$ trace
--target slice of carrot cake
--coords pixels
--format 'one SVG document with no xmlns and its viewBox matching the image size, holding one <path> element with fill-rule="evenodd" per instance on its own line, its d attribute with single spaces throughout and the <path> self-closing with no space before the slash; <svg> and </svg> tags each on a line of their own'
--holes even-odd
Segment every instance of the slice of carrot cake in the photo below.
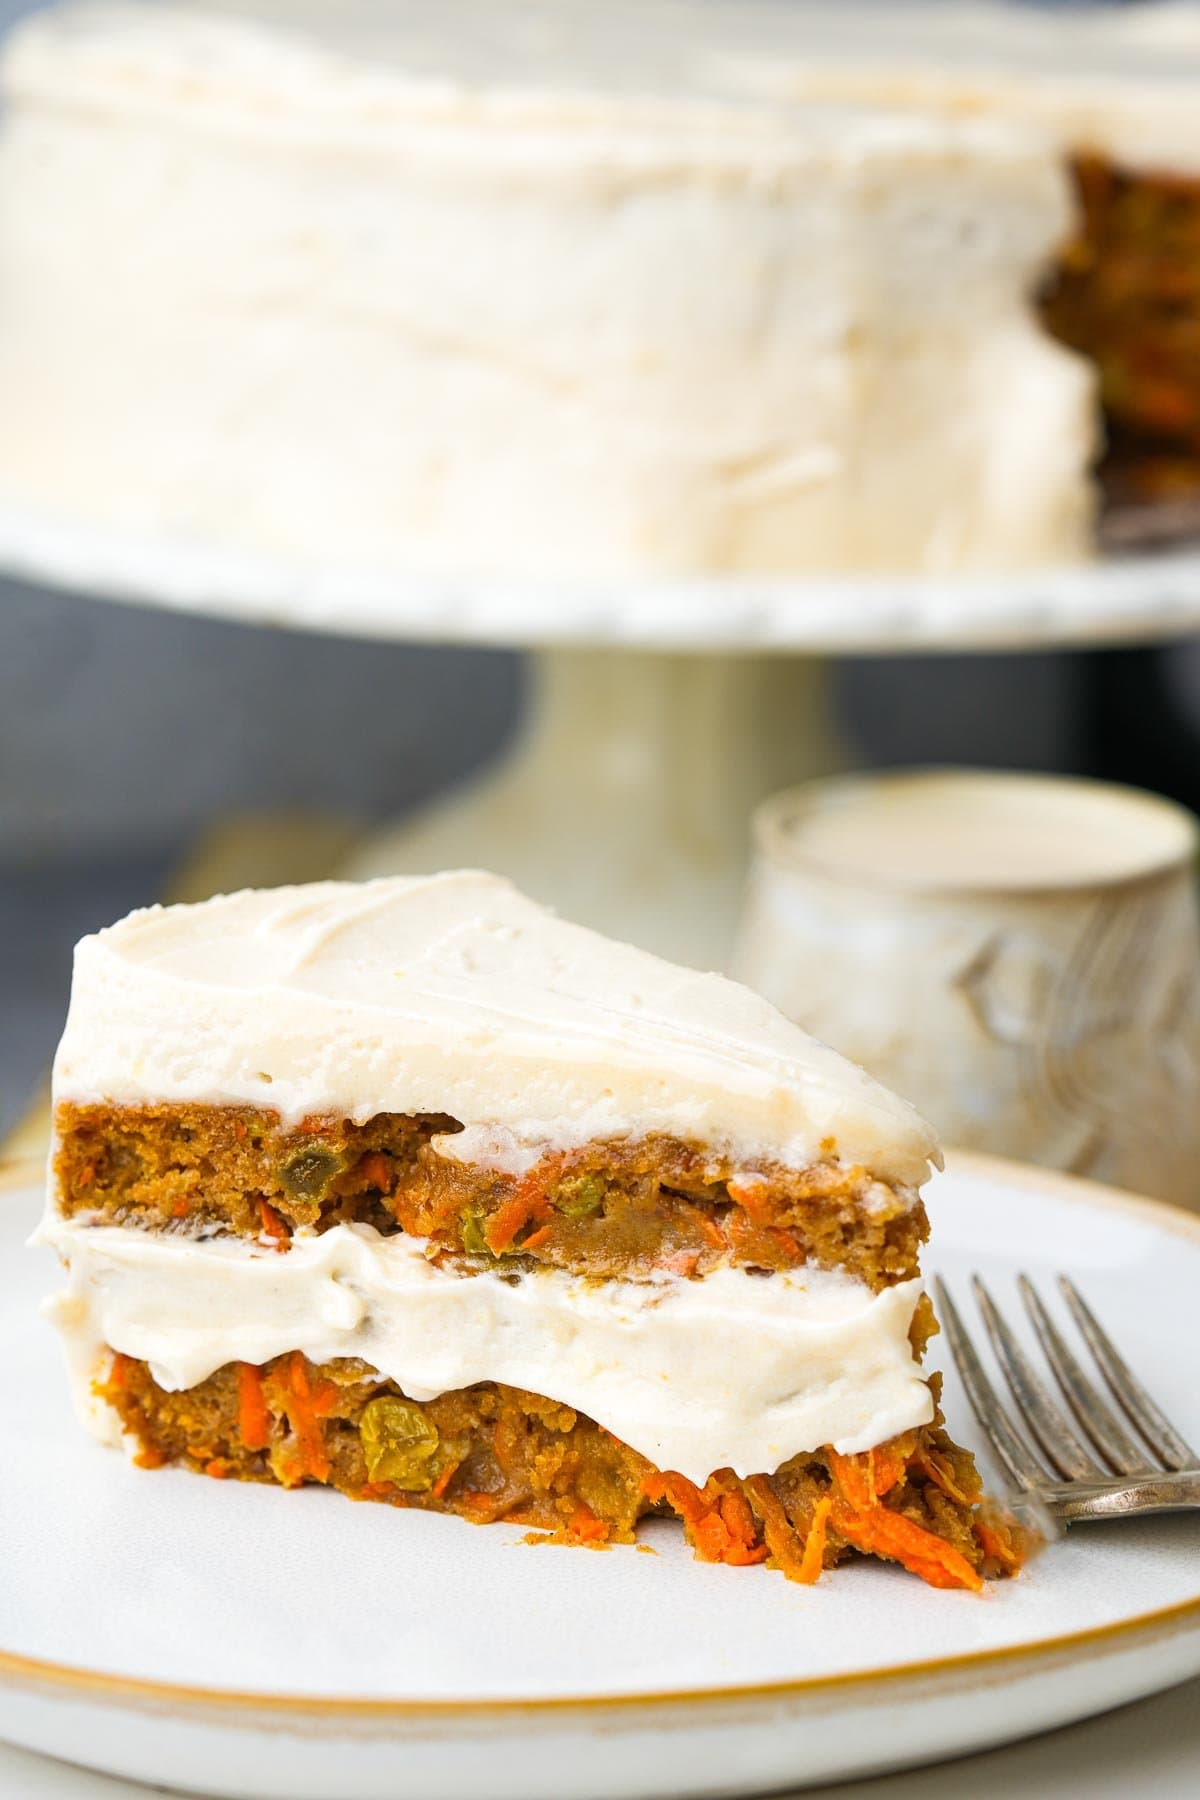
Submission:
<svg viewBox="0 0 1200 1800">
<path fill-rule="evenodd" d="M 85 1421 L 150 1466 L 181 1462 L 217 1477 L 334 1485 L 355 1497 L 526 1525 L 586 1543 L 629 1540 L 641 1515 L 676 1512 L 698 1557 L 737 1565 L 766 1561 L 804 1582 L 853 1551 L 896 1560 L 938 1586 L 974 1587 L 1012 1562 L 1010 1539 L 982 1513 L 972 1458 L 949 1440 L 919 1359 L 934 1325 L 917 1266 L 927 1221 L 918 1190 L 938 1152 L 929 1128 L 903 1103 L 736 983 L 676 967 L 557 919 L 492 875 L 457 873 L 245 893 L 135 914 L 78 945 L 69 1018 L 55 1064 L 55 1151 L 44 1240 L 60 1252 L 70 1279 L 55 1303 Z"/>
</svg>

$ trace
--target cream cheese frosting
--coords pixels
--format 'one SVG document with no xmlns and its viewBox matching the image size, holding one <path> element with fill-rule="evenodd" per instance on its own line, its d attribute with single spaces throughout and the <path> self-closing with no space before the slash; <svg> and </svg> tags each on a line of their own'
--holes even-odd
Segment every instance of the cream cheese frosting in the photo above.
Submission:
<svg viewBox="0 0 1200 1800">
<path fill-rule="evenodd" d="M 50 1220 L 40 1235 L 69 1262 L 69 1284 L 51 1308 L 66 1340 L 80 1413 L 98 1435 L 119 1439 L 116 1418 L 92 1393 L 92 1380 L 111 1349 L 148 1362 L 157 1382 L 171 1390 L 189 1388 L 232 1359 L 258 1364 L 295 1348 L 316 1361 L 359 1357 L 419 1402 L 488 1379 L 558 1399 L 596 1420 L 655 1464 L 701 1484 L 719 1467 L 746 1477 L 828 1443 L 846 1453 L 863 1451 L 932 1419 L 933 1406 L 907 1337 L 921 1283 L 907 1281 L 876 1294 L 847 1273 L 801 1270 L 764 1278 L 727 1266 L 702 1279 L 595 1283 L 549 1269 L 512 1277 L 454 1274 L 427 1261 L 422 1241 L 341 1224 L 322 1235 L 297 1236 L 285 1256 L 232 1240 L 193 1241 L 136 1230 Z"/>
<path fill-rule="evenodd" d="M 482 1159 L 509 1160 L 533 1150 L 660 1132 L 733 1152 L 747 1166 L 840 1160 L 902 1187 L 917 1188 L 939 1155 L 933 1132 L 910 1107 L 737 982 L 681 968 L 554 917 L 495 875 L 470 871 L 244 892 L 194 905 L 143 910 L 78 944 L 68 1019 L 54 1064 L 54 1099 L 79 1103 L 244 1104 L 275 1110 L 288 1122 L 319 1114 L 364 1120 L 379 1112 L 448 1113 L 467 1127 Z"/>
<path fill-rule="evenodd" d="M 250 557 L 308 576 L 315 567 L 604 581 L 691 573 L 998 569 L 1071 561 L 1089 548 L 1094 414 L 1091 370 L 1041 332 L 1030 295 L 1070 224 L 1069 192 L 1056 150 L 991 120 L 809 103 L 763 91 L 775 38 L 731 9 L 396 0 L 330 4 L 53 6 L 21 25 L 4 62 L 0 179 L 0 498 L 38 519 L 101 527 L 129 545 Z"/>
<path fill-rule="evenodd" d="M 939 4 L 892 0 L 793 1 L 785 6 L 750 2 L 734 8 L 709 55 L 709 79 L 757 93 L 765 103 L 832 100 L 939 114 L 998 118 L 1036 133 L 1060 152 L 1101 154 L 1128 168 L 1200 175 L 1200 12 L 1192 0 L 1138 0 L 1137 4 L 1019 4 L 1009 0 L 960 0 Z"/>
</svg>

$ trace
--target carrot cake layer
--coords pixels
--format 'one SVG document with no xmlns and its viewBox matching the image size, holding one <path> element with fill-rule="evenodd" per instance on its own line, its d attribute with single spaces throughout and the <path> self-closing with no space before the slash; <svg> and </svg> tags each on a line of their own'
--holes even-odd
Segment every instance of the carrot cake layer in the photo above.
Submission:
<svg viewBox="0 0 1200 1800">
<path fill-rule="evenodd" d="M 1075 158 L 1074 171 L 1080 203 L 1077 229 L 1060 256 L 1044 297 L 1044 316 L 1054 335 L 1096 364 L 1108 430 L 1107 452 L 1102 469 L 1107 490 L 1116 501 L 1176 500 L 1200 495 L 1200 171 L 1126 168 L 1094 154 Z"/>
<path fill-rule="evenodd" d="M 225 1231 L 285 1248 L 297 1231 L 326 1231 L 339 1224 L 366 1223 L 385 1236 L 403 1230 L 454 1256 L 511 1267 L 531 1260 L 602 1278 L 669 1272 L 699 1275 L 726 1263 L 762 1269 L 815 1265 L 848 1270 L 875 1288 L 914 1276 L 927 1226 L 924 1208 L 913 1190 L 884 1184 L 860 1168 L 820 1162 L 798 1171 L 779 1164 L 747 1168 L 736 1157 L 660 1135 L 614 1140 L 540 1155 L 521 1173 L 454 1155 L 464 1135 L 460 1122 L 444 1118 L 379 1115 L 358 1126 L 346 1119 L 307 1119 L 291 1129 L 266 1110 L 222 1107 L 80 1107 L 64 1103 L 58 1108 L 56 1168 L 62 1213 L 97 1224 L 127 1225 L 193 1238 Z"/>
<path fill-rule="evenodd" d="M 741 1567 L 766 1562 L 794 1580 L 810 1582 L 850 1554 L 865 1551 L 900 1563 L 936 1586 L 977 1589 L 983 1577 L 1005 1575 L 1016 1565 L 1021 1547 L 1011 1528 L 983 1504 L 973 1458 L 952 1443 L 939 1422 L 904 1434 L 864 1455 L 841 1455 L 829 1446 L 793 1458 L 770 1474 L 739 1478 L 730 1469 L 716 1471 L 700 1485 L 658 1468 L 573 1408 L 491 1381 L 418 1403 L 363 1363 L 345 1359 L 316 1366 L 295 1352 L 259 1366 L 243 1362 L 224 1366 L 196 1386 L 179 1392 L 161 1387 L 144 1362 L 117 1356 L 102 1391 L 136 1445 L 141 1464 L 182 1463 L 217 1479 L 330 1484 L 353 1497 L 456 1515 L 476 1523 L 507 1522 L 533 1527 L 562 1541 L 594 1545 L 632 1541 L 638 1520 L 650 1513 L 677 1514 L 697 1558 Z"/>
<path fill-rule="evenodd" d="M 819 1569 L 816 1516 L 831 1559 L 850 1546 L 897 1558 L 940 1581 L 935 1552 L 913 1549 L 944 1515 L 943 1542 L 973 1575 L 994 1562 L 977 1530 L 976 1487 L 940 1440 L 936 1400 L 919 1362 L 934 1325 L 917 1267 L 926 1222 L 919 1192 L 938 1147 L 913 1110 L 736 983 L 676 967 L 558 920 L 491 875 L 465 873 L 248 893 L 136 914 L 78 946 L 70 1012 L 54 1068 L 56 1143 L 43 1237 L 69 1270 L 55 1307 L 85 1422 L 150 1461 L 178 1460 L 245 1477 L 329 1481 L 364 1496 L 436 1504 L 469 1517 L 521 1517 L 567 1535 L 621 1537 L 650 1506 L 681 1511 L 701 1551 L 714 1507 L 746 1555 L 796 1563 Z M 394 1448 L 388 1466 L 428 1461 L 415 1487 L 385 1472 L 380 1444 Z M 403 1449 L 403 1420 L 426 1449 Z"/>
</svg>

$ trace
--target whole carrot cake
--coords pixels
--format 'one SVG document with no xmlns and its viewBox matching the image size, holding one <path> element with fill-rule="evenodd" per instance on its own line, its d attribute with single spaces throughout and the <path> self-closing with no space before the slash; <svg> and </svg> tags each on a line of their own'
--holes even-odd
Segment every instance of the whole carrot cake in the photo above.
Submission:
<svg viewBox="0 0 1200 1800">
<path fill-rule="evenodd" d="M 198 905 L 143 910 L 78 945 L 69 1017 L 54 1069 L 56 1145 L 43 1239 L 60 1253 L 69 1279 L 55 1306 L 85 1422 L 148 1466 L 181 1462 L 214 1477 L 333 1485 L 354 1497 L 524 1525 L 582 1544 L 630 1540 L 643 1514 L 676 1513 L 698 1557 L 735 1565 L 765 1562 L 804 1582 L 853 1552 L 895 1560 L 937 1586 L 976 1588 L 1016 1560 L 1011 1535 L 983 1508 L 972 1458 L 949 1440 L 920 1358 L 934 1324 L 917 1265 L 927 1226 L 919 1191 L 938 1149 L 912 1109 L 736 983 L 682 969 L 557 919 L 493 876 L 468 872 L 233 894 Z"/>
</svg>

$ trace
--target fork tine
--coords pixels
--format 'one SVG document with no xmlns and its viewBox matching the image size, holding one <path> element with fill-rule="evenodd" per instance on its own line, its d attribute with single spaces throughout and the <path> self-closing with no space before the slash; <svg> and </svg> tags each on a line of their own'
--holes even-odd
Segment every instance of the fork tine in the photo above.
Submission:
<svg viewBox="0 0 1200 1800">
<path fill-rule="evenodd" d="M 1153 1465 L 1088 1379 L 1043 1304 L 1027 1274 L 1018 1276 L 1018 1288 L 1045 1355 L 1078 1423 L 1096 1448 L 1118 1473 L 1133 1475 L 1153 1472 Z"/>
<path fill-rule="evenodd" d="M 989 1337 L 1007 1379 L 1018 1409 L 1038 1445 L 1056 1470 L 1066 1479 L 1102 1478 L 1107 1472 L 1093 1458 L 1076 1436 L 1062 1411 L 1057 1407 L 996 1306 L 980 1276 L 976 1273 L 971 1281 Z"/>
<path fill-rule="evenodd" d="M 979 1423 L 1014 1483 L 1021 1488 L 1035 1488 L 1045 1484 L 1048 1478 L 1046 1469 L 1040 1464 L 1016 1429 L 987 1376 L 944 1281 L 938 1275 L 934 1283 L 939 1313 L 968 1398 Z"/>
<path fill-rule="evenodd" d="M 1064 1275 L 1059 1275 L 1059 1286 L 1075 1321 L 1114 1395 L 1142 1437 L 1167 1468 L 1179 1470 L 1197 1466 L 1200 1460 L 1163 1414 L 1144 1389 L 1099 1323 L 1074 1284 Z"/>
</svg>

